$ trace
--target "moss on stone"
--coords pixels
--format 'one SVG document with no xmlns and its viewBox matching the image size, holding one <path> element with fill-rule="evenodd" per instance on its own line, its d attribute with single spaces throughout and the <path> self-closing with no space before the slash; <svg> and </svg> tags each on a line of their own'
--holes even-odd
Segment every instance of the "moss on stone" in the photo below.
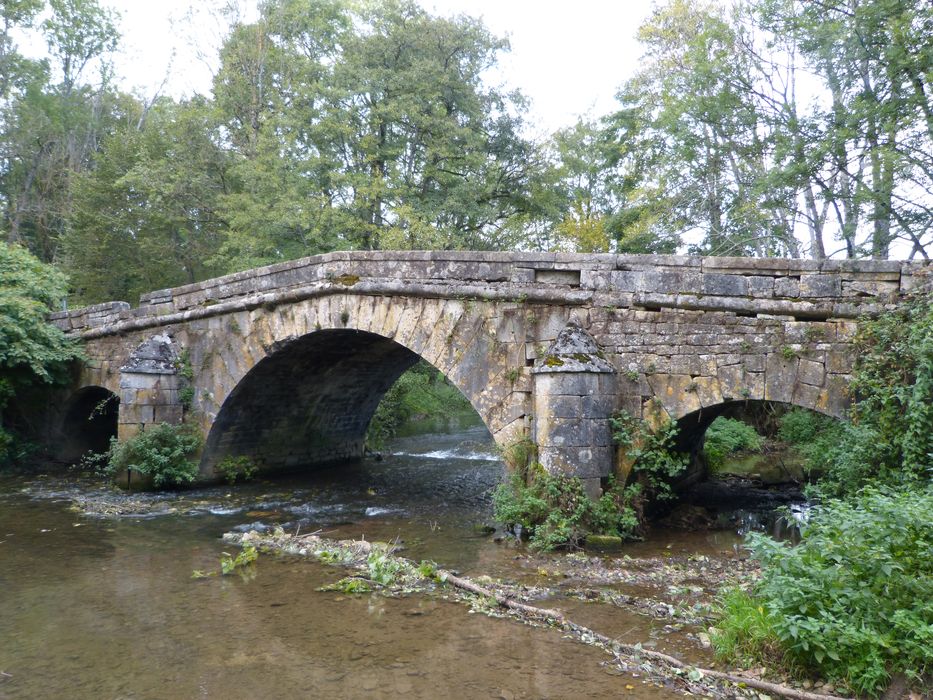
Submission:
<svg viewBox="0 0 933 700">
<path fill-rule="evenodd" d="M 334 278 L 334 282 L 341 285 L 349 287 L 353 286 L 359 282 L 360 278 L 358 275 L 347 274 L 343 274 Z"/>
</svg>

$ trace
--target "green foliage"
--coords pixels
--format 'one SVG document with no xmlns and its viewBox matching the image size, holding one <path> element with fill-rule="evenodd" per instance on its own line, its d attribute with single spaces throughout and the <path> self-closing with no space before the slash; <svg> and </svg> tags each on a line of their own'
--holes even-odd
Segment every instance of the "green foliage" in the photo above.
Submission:
<svg viewBox="0 0 933 700">
<path fill-rule="evenodd" d="M 221 460 L 216 466 L 216 470 L 229 484 L 233 484 L 237 481 L 249 481 L 253 479 L 259 468 L 255 460 L 247 456 L 243 455 L 236 456 L 228 455 Z"/>
<path fill-rule="evenodd" d="M 618 411 L 610 418 L 615 443 L 624 451 L 633 464 L 633 473 L 645 487 L 644 496 L 649 500 L 666 500 L 674 497 L 671 485 L 673 480 L 685 470 L 688 463 L 688 456 L 675 451 L 676 440 L 678 432 L 677 426 L 671 422 L 667 422 L 654 429 L 646 421 L 636 418 L 625 411 Z"/>
<path fill-rule="evenodd" d="M 399 575 L 404 573 L 404 565 L 400 560 L 392 556 L 388 550 L 374 547 L 370 552 L 367 558 L 367 566 L 370 580 L 381 585 L 386 586 L 391 585 L 396 582 Z"/>
<path fill-rule="evenodd" d="M 71 186 L 73 209 L 69 228 L 63 233 L 64 264 L 73 282 L 75 300 L 85 304 L 120 298 L 134 303 L 142 292 L 194 282 L 222 272 L 224 268 L 213 261 L 226 230 L 226 214 L 221 214 L 220 196 L 233 185 L 230 174 L 231 156 L 216 145 L 212 107 L 201 98 L 179 104 L 163 97 L 143 111 L 143 105 L 132 106 L 133 118 L 103 140 L 93 169 L 76 176 Z"/>
<path fill-rule="evenodd" d="M 0 242 L 0 466 L 17 460 L 25 453 L 26 447 L 21 438 L 9 429 L 10 417 L 4 410 L 11 399 L 18 397 L 18 403 L 24 401 L 23 394 L 34 387 L 64 381 L 69 362 L 81 356 L 78 345 L 66 337 L 62 331 L 48 322 L 46 317 L 49 312 L 58 309 L 66 292 L 66 279 L 60 272 L 41 262 L 22 247 Z"/>
<path fill-rule="evenodd" d="M 706 430 L 703 448 L 703 455 L 708 468 L 714 472 L 722 467 L 726 458 L 730 455 L 743 452 L 757 453 L 761 451 L 762 445 L 762 438 L 753 427 L 741 421 L 729 418 L 719 417 L 714 420 Z"/>
<path fill-rule="evenodd" d="M 741 588 L 734 587 L 723 590 L 718 597 L 716 609 L 716 613 L 719 618 L 711 636 L 711 641 L 718 658 L 732 662 L 737 662 L 747 667 L 759 664 L 770 664 L 783 660 L 783 651 L 775 629 L 775 619 L 773 614 L 758 600 Z"/>
<path fill-rule="evenodd" d="M 529 484 L 518 474 L 496 488 L 493 494 L 495 519 L 511 527 L 520 526 L 523 535 L 529 536 L 531 547 L 545 551 L 565 546 L 579 547 L 588 534 L 614 535 L 628 539 L 635 538 L 640 529 L 639 508 L 640 488 L 636 485 L 626 487 L 612 483 L 596 502 L 585 494 L 580 479 L 559 474 L 549 474 L 538 466 L 533 472 L 533 478 Z"/>
<path fill-rule="evenodd" d="M 22 247 L 0 242 L 0 377 L 15 385 L 38 381 L 48 383 L 60 378 L 66 363 L 79 356 L 78 347 L 61 330 L 46 321 L 47 313 L 60 309 L 67 290 L 67 280 L 59 271 L 41 262 Z"/>
<path fill-rule="evenodd" d="M 812 476 L 820 476 L 826 470 L 828 462 L 835 464 L 834 472 L 837 478 L 849 479 L 852 474 L 842 477 L 843 454 L 840 448 L 844 445 L 851 446 L 850 439 L 856 437 L 859 431 L 846 423 L 828 416 L 803 409 L 795 408 L 780 416 L 777 436 L 803 457 L 806 470 Z M 850 466 L 857 466 L 859 470 L 867 466 L 866 461 L 860 456 L 855 458 Z M 864 451 L 862 455 L 870 454 Z"/>
<path fill-rule="evenodd" d="M 422 360 L 402 375 L 383 397 L 372 419 L 367 431 L 366 440 L 367 445 L 374 448 L 382 447 L 387 439 L 393 437 L 405 422 L 433 416 L 446 416 L 469 415 L 473 410 L 468 400 L 431 365 Z"/>
<path fill-rule="evenodd" d="M 479 20 L 467 17 L 442 18 L 431 15 L 413 2 L 358 3 L 276 0 L 262 3 L 256 22 L 234 24 L 221 49 L 221 66 L 214 79 L 217 113 L 235 156 L 231 179 L 239 185 L 221 197 L 229 229 L 219 258 L 235 269 L 337 249 L 483 249 L 508 245 L 504 221 L 524 207 L 529 166 L 536 161 L 532 145 L 521 136 L 523 101 L 518 94 L 488 85 L 481 76 L 507 48 L 507 42 L 491 35 Z"/>
<path fill-rule="evenodd" d="M 126 470 L 130 470 L 150 476 L 156 488 L 179 486 L 190 483 L 195 479 L 198 473 L 198 463 L 193 458 L 202 446 L 202 439 L 196 429 L 186 425 L 173 425 L 161 423 L 144 431 L 125 441 L 112 441 L 108 461 L 108 468 L 111 474 Z"/>
<path fill-rule="evenodd" d="M 933 491 L 929 488 L 898 493 L 870 488 L 849 501 L 831 501 L 815 509 L 801 531 L 801 543 L 793 548 L 762 535 L 751 535 L 750 547 L 762 566 L 762 576 L 754 591 L 755 602 L 766 610 L 763 626 L 772 629 L 785 653 L 798 664 L 848 686 L 855 692 L 875 695 L 883 689 L 892 673 L 902 672 L 915 679 L 933 671 L 933 524 Z M 726 626 L 738 623 L 728 609 Z M 754 645 L 753 637 L 743 637 L 743 644 Z"/>
<path fill-rule="evenodd" d="M 238 554 L 234 557 L 227 553 L 223 553 L 220 564 L 222 575 L 229 575 L 240 569 L 247 567 L 257 560 L 258 556 L 258 551 L 253 545 L 245 545 Z"/>
<path fill-rule="evenodd" d="M 811 489 L 813 494 L 828 497 L 856 494 L 864 485 L 875 483 L 912 488 L 929 483 L 933 475 L 933 304 L 927 295 L 875 319 L 860 320 L 853 353 L 856 358 L 850 389 L 857 400 L 851 411 L 851 422 L 836 429 L 822 432 L 804 451 L 813 466 L 823 473 L 821 480 Z"/>
</svg>

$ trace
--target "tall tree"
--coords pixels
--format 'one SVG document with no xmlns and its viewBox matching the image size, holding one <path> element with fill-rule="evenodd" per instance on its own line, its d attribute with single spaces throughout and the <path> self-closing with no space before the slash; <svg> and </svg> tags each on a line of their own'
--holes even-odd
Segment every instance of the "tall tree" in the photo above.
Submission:
<svg viewBox="0 0 933 700">
<path fill-rule="evenodd" d="M 901 254 L 926 256 L 933 237 L 933 99 L 933 6 L 901 0 L 749 0 L 737 3 L 731 15 L 717 5 L 670 0 L 639 30 L 646 49 L 645 66 L 619 93 L 623 108 L 611 119 L 619 146 L 644 164 L 638 170 L 642 189 L 665 204 L 664 228 L 701 239 L 695 247 L 700 252 L 725 254 L 798 255 L 804 238 L 811 256 L 821 258 L 840 252 L 831 244 L 834 238 L 848 257 L 887 257 L 895 241 L 902 240 Z"/>
<path fill-rule="evenodd" d="M 95 0 L 50 0 L 48 17 L 42 22 L 41 30 L 47 41 L 49 58 L 36 63 L 20 74 L 16 90 L 12 91 L 3 107 L 3 128 L 0 139 L 0 198 L 3 225 L 8 241 L 24 243 L 44 261 L 57 259 L 59 240 L 68 226 L 71 210 L 70 191 L 72 176 L 90 168 L 100 139 L 119 115 L 120 102 L 109 88 L 109 58 L 118 39 L 112 15 Z M 33 16 L 22 12 L 11 16 L 11 22 L 17 18 L 25 25 Z M 26 3 L 12 3 L 23 7 Z"/>
<path fill-rule="evenodd" d="M 179 104 L 165 98 L 155 102 L 141 119 L 142 105 L 136 104 L 137 117 L 104 141 L 93 170 L 77 176 L 72 190 L 73 202 L 72 226 L 64 237 L 64 260 L 77 300 L 91 303 L 111 299 L 134 301 L 142 291 L 198 281 L 222 271 L 212 263 L 228 225 L 220 200 L 233 187 L 229 155 L 219 147 L 211 107 L 201 98 Z"/>
<path fill-rule="evenodd" d="M 933 5 L 905 0 L 822 0 L 817 3 L 803 3 L 793 0 L 762 0 L 758 9 L 761 24 L 776 35 L 792 37 L 810 68 L 820 77 L 827 100 L 813 108 L 811 136 L 806 145 L 812 159 L 809 169 L 835 219 L 837 234 L 851 257 L 865 253 L 877 258 L 888 257 L 892 243 L 899 239 L 908 244 L 912 255 L 928 256 L 927 248 L 933 241 Z"/>
<path fill-rule="evenodd" d="M 523 206 L 532 147 L 520 136 L 522 104 L 520 96 L 486 86 L 482 76 L 508 45 L 492 36 L 477 20 L 461 17 L 450 19 L 436 18 L 409 1 L 356 6 L 340 2 L 304 3 L 290 0 L 264 2 L 257 23 L 235 26 L 223 50 L 223 65 L 214 83 L 219 112 L 238 158 L 237 171 L 244 188 L 227 199 L 232 227 L 224 250 L 238 266 L 330 249 L 391 247 L 484 248 L 506 245 L 504 222 Z"/>
</svg>

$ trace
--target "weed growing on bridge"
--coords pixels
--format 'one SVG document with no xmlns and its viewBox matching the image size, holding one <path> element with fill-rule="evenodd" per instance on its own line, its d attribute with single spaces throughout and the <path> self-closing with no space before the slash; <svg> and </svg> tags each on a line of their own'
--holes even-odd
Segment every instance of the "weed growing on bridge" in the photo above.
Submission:
<svg viewBox="0 0 933 700">
<path fill-rule="evenodd" d="M 643 487 L 645 498 L 649 500 L 673 498 L 671 482 L 685 470 L 688 462 L 688 456 L 678 452 L 674 449 L 678 432 L 677 426 L 670 421 L 654 428 L 644 420 L 636 418 L 626 411 L 617 411 L 610 419 L 615 443 L 625 452 L 627 459 L 632 462 L 632 474 Z"/>
</svg>

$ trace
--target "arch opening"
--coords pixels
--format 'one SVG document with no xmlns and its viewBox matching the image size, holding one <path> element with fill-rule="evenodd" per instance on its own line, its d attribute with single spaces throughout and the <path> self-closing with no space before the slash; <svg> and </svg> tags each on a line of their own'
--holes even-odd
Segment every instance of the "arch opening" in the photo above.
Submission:
<svg viewBox="0 0 933 700">
<path fill-rule="evenodd" d="M 677 423 L 679 429 L 676 449 L 690 455 L 690 466 L 677 488 L 681 493 L 712 476 L 733 476 L 764 485 L 787 484 L 800 485 L 808 479 L 804 456 L 809 444 L 840 420 L 832 416 L 788 403 L 758 400 L 743 400 L 722 403 L 684 416 Z M 801 427 L 794 430 L 791 422 Z"/>
<path fill-rule="evenodd" d="M 255 461 L 261 471 L 271 473 L 335 464 L 360 459 L 365 453 L 367 430 L 382 399 L 405 372 L 419 364 L 420 356 L 392 339 L 364 331 L 345 329 L 323 329 L 281 343 L 242 378 L 223 403 L 208 434 L 200 466 L 201 477 L 208 480 L 218 478 L 218 465 L 228 456 L 246 456 Z"/>
<path fill-rule="evenodd" d="M 692 529 L 737 529 L 740 534 L 752 529 L 769 531 L 775 537 L 792 539 L 798 535 L 796 517 L 786 515 L 785 507 L 802 513 L 805 509 L 804 485 L 817 474 L 810 471 L 809 454 L 822 454 L 841 422 L 834 416 L 786 403 L 760 400 L 743 400 L 723 403 L 684 416 L 678 422 L 679 431 L 677 449 L 690 455 L 687 471 L 674 486 L 678 499 L 670 504 L 662 523 Z"/>
<path fill-rule="evenodd" d="M 104 387 L 90 386 L 79 390 L 66 402 L 60 432 L 61 438 L 58 454 L 59 459 L 72 464 L 88 454 L 104 454 L 109 448 L 111 439 L 117 437 L 119 409 L 119 397 Z"/>
</svg>

